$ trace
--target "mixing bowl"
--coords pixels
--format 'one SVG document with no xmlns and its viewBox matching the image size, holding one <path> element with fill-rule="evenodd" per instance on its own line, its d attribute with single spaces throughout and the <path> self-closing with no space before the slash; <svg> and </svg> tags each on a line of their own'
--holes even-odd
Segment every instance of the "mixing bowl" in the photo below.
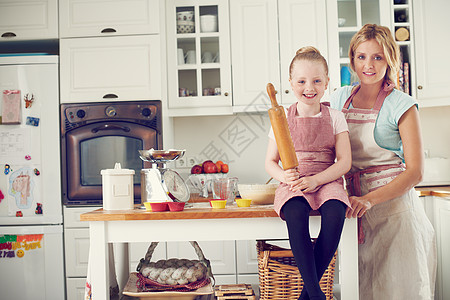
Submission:
<svg viewBox="0 0 450 300">
<path fill-rule="evenodd" d="M 238 188 L 241 198 L 247 199 L 251 199 L 253 205 L 264 205 L 273 204 L 274 201 L 275 191 L 279 184 L 277 182 L 272 184 L 238 184 Z"/>
</svg>

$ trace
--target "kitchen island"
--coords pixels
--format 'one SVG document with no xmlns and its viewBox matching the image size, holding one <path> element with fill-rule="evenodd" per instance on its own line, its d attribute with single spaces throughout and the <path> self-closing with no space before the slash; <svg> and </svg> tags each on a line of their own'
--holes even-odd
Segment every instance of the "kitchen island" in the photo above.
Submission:
<svg viewBox="0 0 450 300">
<path fill-rule="evenodd" d="M 91 273 L 92 295 L 94 300 L 109 299 L 109 264 L 108 243 L 119 243 L 165 241 L 185 241 L 254 240 L 287 239 L 288 235 L 285 222 L 280 219 L 273 209 L 273 205 L 263 206 L 253 206 L 246 208 L 240 208 L 235 205 L 230 205 L 223 209 L 214 209 L 209 207 L 202 202 L 179 212 L 150 212 L 137 206 L 132 210 L 122 210 L 108 211 L 101 209 L 80 215 L 80 220 L 90 222 L 90 238 L 91 256 L 90 267 Z M 352 300 L 359 300 L 358 283 L 358 264 L 357 219 L 346 219 L 338 252 L 341 267 L 339 276 L 341 288 L 341 299 Z M 310 222 L 311 235 L 316 237 L 320 227 L 320 215 L 312 211 Z M 124 261 L 122 267 L 128 270 L 128 261 Z"/>
</svg>

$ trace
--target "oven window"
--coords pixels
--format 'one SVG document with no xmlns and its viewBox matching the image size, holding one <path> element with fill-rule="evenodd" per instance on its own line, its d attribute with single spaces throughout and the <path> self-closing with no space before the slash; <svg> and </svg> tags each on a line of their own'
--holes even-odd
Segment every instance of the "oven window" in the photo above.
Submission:
<svg viewBox="0 0 450 300">
<path fill-rule="evenodd" d="M 113 169 L 116 162 L 120 163 L 122 169 L 131 169 L 135 170 L 134 180 L 134 184 L 140 184 L 140 171 L 143 167 L 143 163 L 139 156 L 138 150 L 143 150 L 143 145 L 142 140 L 133 137 L 113 136 L 104 136 L 100 137 L 82 141 L 80 144 L 81 158 L 81 185 L 88 186 L 101 185 L 102 181 L 101 170 L 106 169 Z"/>
</svg>

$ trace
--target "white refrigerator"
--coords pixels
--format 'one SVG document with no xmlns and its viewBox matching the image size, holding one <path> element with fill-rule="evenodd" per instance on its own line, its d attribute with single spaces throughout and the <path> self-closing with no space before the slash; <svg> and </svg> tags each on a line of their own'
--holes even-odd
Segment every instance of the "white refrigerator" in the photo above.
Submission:
<svg viewBox="0 0 450 300">
<path fill-rule="evenodd" d="M 36 54 L 0 56 L 0 196 L 0 299 L 29 300 L 58 300 L 65 299 L 64 274 L 63 236 L 60 173 L 59 120 L 58 56 Z"/>
</svg>

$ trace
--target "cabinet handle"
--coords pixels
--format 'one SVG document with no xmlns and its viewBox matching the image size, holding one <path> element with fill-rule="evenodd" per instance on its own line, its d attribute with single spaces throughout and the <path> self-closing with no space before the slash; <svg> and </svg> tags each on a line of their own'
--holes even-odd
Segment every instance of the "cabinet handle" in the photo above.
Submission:
<svg viewBox="0 0 450 300">
<path fill-rule="evenodd" d="M 285 90 L 285 94 L 289 94 L 289 90 Z"/>
<path fill-rule="evenodd" d="M 106 28 L 102 30 L 101 33 L 115 33 L 116 31 L 115 29 L 111 28 Z"/>
<path fill-rule="evenodd" d="M 224 95 L 227 96 L 230 94 L 227 92 L 225 92 Z"/>
<path fill-rule="evenodd" d="M 424 89 L 423 88 L 423 86 L 419 85 L 417 88 L 420 90 Z"/>
<path fill-rule="evenodd" d="M 12 32 L 6 32 L 2 34 L 1 37 L 6 38 L 11 38 L 16 37 L 16 34 Z"/>
<path fill-rule="evenodd" d="M 107 94 L 102 97 L 105 99 L 117 98 L 119 97 L 115 94 Z"/>
</svg>

